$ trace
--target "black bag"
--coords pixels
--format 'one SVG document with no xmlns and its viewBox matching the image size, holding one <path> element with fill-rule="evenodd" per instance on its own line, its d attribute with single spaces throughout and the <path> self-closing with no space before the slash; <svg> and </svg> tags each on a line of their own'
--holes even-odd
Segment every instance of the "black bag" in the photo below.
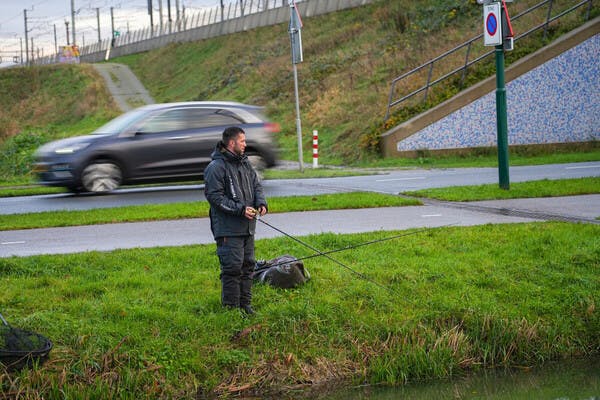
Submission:
<svg viewBox="0 0 600 400">
<path fill-rule="evenodd" d="M 275 287 L 287 289 L 296 287 L 304 283 L 310 279 L 310 274 L 305 268 L 302 262 L 296 258 L 290 255 L 285 255 L 266 261 L 262 260 L 257 262 L 253 275 L 253 279 L 258 282 L 267 283 Z"/>
</svg>

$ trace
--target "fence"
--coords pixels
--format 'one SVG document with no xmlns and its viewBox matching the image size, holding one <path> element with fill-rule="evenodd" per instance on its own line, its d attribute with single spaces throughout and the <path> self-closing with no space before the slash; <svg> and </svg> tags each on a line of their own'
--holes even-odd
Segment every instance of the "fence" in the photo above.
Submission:
<svg viewBox="0 0 600 400">
<path fill-rule="evenodd" d="M 152 50 L 173 43 L 196 41 L 222 35 L 245 31 L 259 27 L 279 24 L 289 21 L 289 0 L 248 0 L 236 1 L 222 8 L 218 6 L 187 15 L 179 20 L 161 27 L 151 27 L 130 32 L 112 39 L 108 39 L 80 48 L 80 60 L 84 62 L 99 62 L 105 59 Z M 296 0 L 298 9 L 303 17 L 308 17 L 360 6 L 370 3 L 374 0 Z M 34 60 L 36 64 L 58 63 L 58 54 Z"/>
<path fill-rule="evenodd" d="M 457 74 L 461 74 L 459 84 L 462 88 L 468 68 L 494 54 L 494 50 L 487 51 L 479 50 L 481 54 L 470 60 L 475 46 L 483 47 L 483 32 L 473 38 L 435 58 L 396 78 L 391 83 L 385 120 L 389 119 L 392 108 L 404 103 L 422 93 L 421 102 L 426 102 L 430 88 Z M 552 7 L 561 3 L 555 0 L 545 0 L 510 18 L 513 26 L 524 32 L 514 38 L 515 42 L 543 28 L 545 37 L 551 23 L 587 5 L 585 19 L 589 21 L 592 8 L 592 0 L 584 0 L 557 12 L 556 16 L 551 16 L 556 10 Z M 439 76 L 434 77 L 434 65 L 452 69 L 448 72 L 442 71 Z M 541 22 L 531 14 L 539 10 L 543 11 L 543 6 L 547 6 Z M 415 86 L 415 82 L 422 82 L 426 81 L 423 85 L 411 90 L 410 88 Z M 403 89 L 407 94 L 396 96 Z M 458 59 L 461 64 L 456 68 Z M 519 21 L 524 23 L 519 26 Z"/>
</svg>

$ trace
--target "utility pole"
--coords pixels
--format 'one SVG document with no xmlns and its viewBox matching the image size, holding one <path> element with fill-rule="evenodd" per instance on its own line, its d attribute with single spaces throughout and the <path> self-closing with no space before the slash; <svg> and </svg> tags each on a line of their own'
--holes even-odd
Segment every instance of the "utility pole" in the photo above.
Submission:
<svg viewBox="0 0 600 400">
<path fill-rule="evenodd" d="M 72 37 L 72 42 L 74 46 L 76 43 L 76 38 L 75 19 L 75 9 L 74 0 L 71 0 L 71 13 L 72 19 L 71 23 Z"/>
<path fill-rule="evenodd" d="M 303 62 L 303 58 L 301 34 L 301 30 L 303 26 L 299 13 L 294 0 L 289 0 L 290 12 L 289 34 L 290 38 L 294 79 L 294 80 L 296 115 L 296 122 L 298 146 L 299 168 L 300 172 L 304 172 L 303 161 L 302 136 L 301 120 L 299 102 L 298 76 L 297 69 L 297 64 Z"/>
<path fill-rule="evenodd" d="M 153 12 L 153 2 L 152 0 L 148 0 L 148 13 L 150 17 L 150 24 L 151 32 L 151 36 L 153 36 L 154 32 Z"/>
<path fill-rule="evenodd" d="M 179 8 L 180 8 L 179 4 L 179 0 L 176 0 L 176 19 L 177 31 L 180 31 L 180 12 Z"/>
<path fill-rule="evenodd" d="M 114 22 L 114 18 L 113 7 L 110 7 L 111 25 L 111 47 L 114 47 L 115 41 L 115 35 Z"/>
<path fill-rule="evenodd" d="M 101 36 L 100 19 L 100 10 L 97 6 L 96 10 L 97 18 L 97 24 L 98 30 L 97 28 L 98 36 L 98 42 L 101 42 Z"/>
<path fill-rule="evenodd" d="M 69 22 L 65 20 L 66 32 L 67 45 L 70 45 L 69 32 L 69 26 L 68 28 Z"/>
<path fill-rule="evenodd" d="M 26 65 L 29 65 L 28 42 L 28 38 L 27 19 L 27 9 L 24 9 L 24 23 L 25 43 L 25 49 L 26 61 Z"/>
<path fill-rule="evenodd" d="M 168 27 L 169 33 L 171 33 L 172 27 L 171 7 L 171 0 L 167 0 L 167 7 L 168 23 Z"/>
<path fill-rule="evenodd" d="M 158 0 L 159 4 L 159 20 L 160 32 L 162 35 L 163 29 L 163 13 L 162 0 Z"/>
<path fill-rule="evenodd" d="M 55 54 L 59 54 L 58 53 L 57 36 L 56 25 L 55 23 L 53 26 L 54 35 L 55 53 Z"/>
</svg>

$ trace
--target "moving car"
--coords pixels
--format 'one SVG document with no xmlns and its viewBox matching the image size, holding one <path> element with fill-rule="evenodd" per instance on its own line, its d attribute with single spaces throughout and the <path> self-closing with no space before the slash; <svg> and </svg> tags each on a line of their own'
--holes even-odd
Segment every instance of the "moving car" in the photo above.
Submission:
<svg viewBox="0 0 600 400">
<path fill-rule="evenodd" d="M 276 165 L 277 151 L 273 134 L 279 132 L 279 125 L 267 121 L 263 115 L 260 107 L 232 102 L 182 102 L 147 105 L 128 112 L 114 119 L 90 134 L 51 142 L 40 147 L 35 154 L 35 171 L 42 185 L 67 187 L 71 192 L 109 192 L 124 184 L 167 182 L 201 179 L 205 168 L 211 160 L 211 155 L 225 128 L 239 125 L 246 133 L 246 153 L 254 167 L 259 170 Z"/>
</svg>

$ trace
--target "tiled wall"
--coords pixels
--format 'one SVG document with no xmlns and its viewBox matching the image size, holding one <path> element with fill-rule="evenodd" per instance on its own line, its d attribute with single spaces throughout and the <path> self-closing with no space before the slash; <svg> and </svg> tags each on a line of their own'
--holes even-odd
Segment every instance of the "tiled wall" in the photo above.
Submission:
<svg viewBox="0 0 600 400">
<path fill-rule="evenodd" d="M 600 140 L 600 33 L 588 40 L 506 84 L 508 115 L 508 145 L 561 143 Z M 406 151 L 424 149 L 434 150 L 491 146 L 496 146 L 496 111 L 495 90 L 458 111 L 434 123 L 397 144 L 398 151 Z"/>
</svg>

